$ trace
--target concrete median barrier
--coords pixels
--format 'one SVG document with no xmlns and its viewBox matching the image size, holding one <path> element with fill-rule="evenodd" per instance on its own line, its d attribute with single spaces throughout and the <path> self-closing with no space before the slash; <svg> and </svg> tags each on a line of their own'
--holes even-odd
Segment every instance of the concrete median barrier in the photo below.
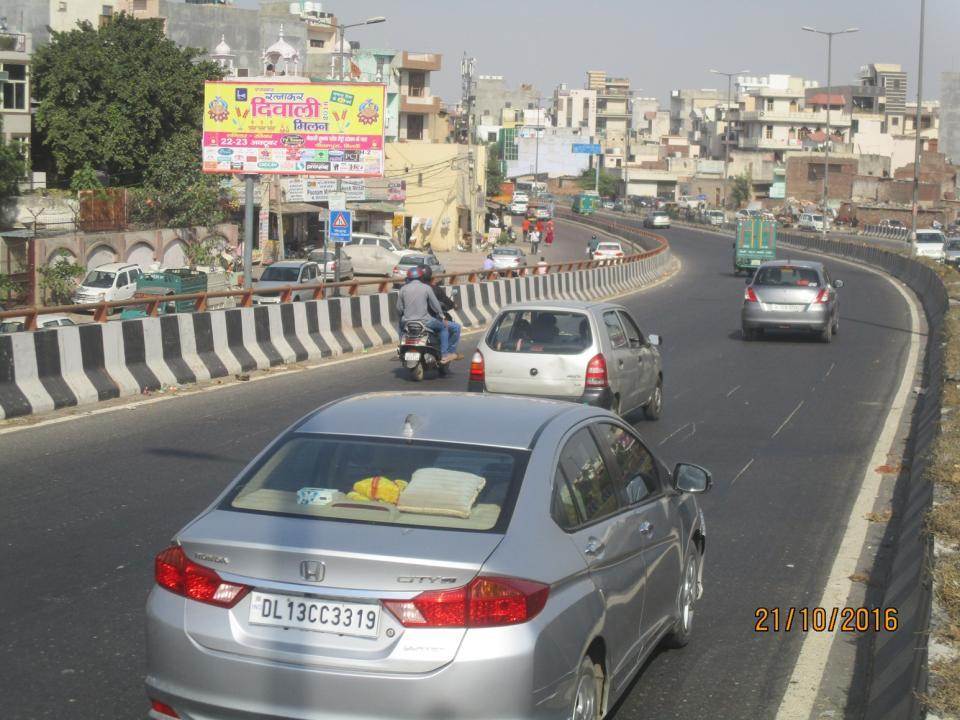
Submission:
<svg viewBox="0 0 960 720">
<path fill-rule="evenodd" d="M 311 361 L 391 345 L 398 341 L 397 293 L 393 292 L 162 316 L 0 335 L 0 420 L 122 397 L 153 392 L 169 386 L 187 385 L 293 363 Z M 502 306 L 515 302 L 543 299 L 595 300 L 639 288 L 654 282 L 668 270 L 671 260 L 668 244 L 649 235 L 642 244 L 629 237 L 622 238 L 645 249 L 643 253 L 599 267 L 501 278 L 457 285 L 455 318 L 469 329 L 488 324 Z"/>
</svg>

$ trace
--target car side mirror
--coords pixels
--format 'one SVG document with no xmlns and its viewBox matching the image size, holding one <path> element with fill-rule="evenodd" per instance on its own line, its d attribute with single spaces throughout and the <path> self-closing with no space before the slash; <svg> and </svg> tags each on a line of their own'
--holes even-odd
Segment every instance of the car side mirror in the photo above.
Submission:
<svg viewBox="0 0 960 720">
<path fill-rule="evenodd" d="M 843 287 L 843 281 L 841 280 L 835 280 L 833 284 L 834 288 L 839 289 Z"/>
<path fill-rule="evenodd" d="M 703 468 L 697 465 L 686 463 L 678 463 L 675 467 L 673 474 L 673 481 L 675 489 L 681 492 L 688 493 L 703 493 L 708 491 L 712 485 L 712 476 L 710 472 Z"/>
<path fill-rule="evenodd" d="M 653 346 L 660 346 L 662 343 L 662 339 L 660 335 L 654 334 L 650 334 L 647 338 L 649 344 Z"/>
</svg>

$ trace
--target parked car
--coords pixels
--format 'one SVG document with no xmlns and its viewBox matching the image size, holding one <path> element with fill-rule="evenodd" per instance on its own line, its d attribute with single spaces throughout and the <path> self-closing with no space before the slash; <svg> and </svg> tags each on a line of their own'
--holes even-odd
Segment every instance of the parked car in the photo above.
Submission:
<svg viewBox="0 0 960 720">
<path fill-rule="evenodd" d="M 134 296 L 139 278 L 143 272 L 139 265 L 127 263 L 107 263 L 89 271 L 73 295 L 73 302 L 77 304 L 95 304 L 101 302 L 111 302 L 129 299 Z"/>
<path fill-rule="evenodd" d="M 513 200 L 510 205 L 510 213 L 514 215 L 525 215 L 528 209 L 528 202 L 524 200 L 525 201 Z"/>
<path fill-rule="evenodd" d="M 402 286 L 406 279 L 408 271 L 413 268 L 419 266 L 429 267 L 434 277 L 445 274 L 447 271 L 438 258 L 431 254 L 416 253 L 412 253 L 402 256 L 398 263 L 392 270 L 391 274 L 394 281 L 394 286 L 398 287 Z"/>
<path fill-rule="evenodd" d="M 492 253 L 492 257 L 495 269 L 500 270 L 504 270 L 509 269 L 514 270 L 527 266 L 527 259 L 522 249 L 516 247 L 505 246 L 495 248 Z"/>
<path fill-rule="evenodd" d="M 592 259 L 599 260 L 621 257 L 625 255 L 622 246 L 619 242 L 607 241 L 598 242 L 597 248 L 592 252 Z"/>
<path fill-rule="evenodd" d="M 330 282 L 334 281 L 336 277 L 337 262 L 335 250 L 312 250 L 308 256 L 309 260 L 318 264 L 320 276 L 323 280 Z M 341 248 L 339 264 L 341 281 L 351 280 L 355 274 L 354 266 L 352 259 L 345 248 Z"/>
<path fill-rule="evenodd" d="M 634 319 L 623 306 L 607 303 L 555 301 L 509 305 L 500 312 L 479 345 L 471 364 L 469 387 L 470 391 L 514 394 L 556 398 L 595 405 L 623 414 L 642 408 L 647 418 L 653 420 L 660 418 L 663 405 L 662 385 L 663 377 L 659 348 L 660 338 L 656 335 L 645 336 Z"/>
<path fill-rule="evenodd" d="M 928 229 L 918 229 L 916 233 L 916 252 L 918 257 L 924 257 L 943 262 L 945 258 L 945 247 L 946 238 L 942 230 Z"/>
<path fill-rule="evenodd" d="M 46 314 L 37 316 L 37 330 L 76 325 L 74 321 L 65 315 L 59 314 Z M 19 332 L 24 331 L 26 327 L 26 317 L 9 317 L 0 319 L 0 334 Z"/>
<path fill-rule="evenodd" d="M 706 528 L 695 496 L 712 487 L 710 472 L 682 462 L 669 471 L 631 426 L 605 410 L 573 404 L 455 393 L 392 393 L 352 396 L 330 403 L 284 431 L 198 516 L 189 522 L 155 558 L 155 581 L 146 606 L 146 687 L 154 718 L 239 717 L 254 708 L 256 717 L 345 718 L 571 718 L 596 720 L 632 686 L 630 680 L 659 646 L 682 647 L 690 640 L 702 587 Z"/>
<path fill-rule="evenodd" d="M 707 223 L 712 226 L 723 226 L 726 221 L 726 216 L 723 210 L 708 210 L 704 213 L 704 217 Z"/>
<path fill-rule="evenodd" d="M 319 280 L 320 269 L 317 263 L 309 260 L 285 260 L 273 264 L 267 267 L 253 287 L 254 294 L 253 299 L 254 304 L 275 304 L 280 302 L 282 290 L 278 289 L 291 285 L 316 284 Z M 296 301 L 313 300 L 314 289 L 298 291 L 294 290 L 291 298 Z"/>
<path fill-rule="evenodd" d="M 823 342 L 830 342 L 839 329 L 839 302 L 838 291 L 843 285 L 842 280 L 832 280 L 823 263 L 811 261 L 777 260 L 762 264 L 747 282 L 741 314 L 743 340 L 754 340 L 764 331 L 783 329 L 816 332 Z"/>
<path fill-rule="evenodd" d="M 603 202 L 603 208 L 607 210 L 613 210 L 614 208 L 614 202 L 609 200 Z"/>
<path fill-rule="evenodd" d="M 669 228 L 671 224 L 671 218 L 667 212 L 658 210 L 647 213 L 643 222 L 644 227 L 651 228 Z"/>
<path fill-rule="evenodd" d="M 802 213 L 797 225 L 798 229 L 819 232 L 823 232 L 826 224 L 826 229 L 829 230 L 829 223 L 822 214 L 816 213 Z"/>
<path fill-rule="evenodd" d="M 884 219 L 880 221 L 879 226 L 898 230 L 906 230 L 906 226 L 904 222 L 900 220 L 896 219 Z"/>
<path fill-rule="evenodd" d="M 351 242 L 343 247 L 348 253 L 353 264 L 355 275 L 365 275 L 390 276 L 392 270 L 402 256 L 415 251 L 400 248 L 387 236 L 364 233 L 353 233 Z"/>
<path fill-rule="evenodd" d="M 944 262 L 960 269 L 960 238 L 948 238 L 944 245 Z"/>
</svg>

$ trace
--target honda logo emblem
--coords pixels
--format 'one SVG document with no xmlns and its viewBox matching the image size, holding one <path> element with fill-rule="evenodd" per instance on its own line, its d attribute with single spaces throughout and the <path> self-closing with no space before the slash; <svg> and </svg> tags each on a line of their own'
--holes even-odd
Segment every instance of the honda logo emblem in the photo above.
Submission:
<svg viewBox="0 0 960 720">
<path fill-rule="evenodd" d="M 302 578 L 309 582 L 319 582 L 323 581 L 325 574 L 325 566 L 323 562 L 311 560 L 305 560 L 300 563 L 300 573 Z"/>
</svg>

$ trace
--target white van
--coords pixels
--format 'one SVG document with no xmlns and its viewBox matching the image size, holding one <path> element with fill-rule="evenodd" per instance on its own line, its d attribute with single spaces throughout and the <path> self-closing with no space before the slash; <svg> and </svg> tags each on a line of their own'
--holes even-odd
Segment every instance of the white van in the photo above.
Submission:
<svg viewBox="0 0 960 720">
<path fill-rule="evenodd" d="M 822 214 L 814 213 L 802 213 L 798 223 L 798 229 L 820 232 L 824 231 L 824 223 L 827 222 Z M 829 223 L 827 223 L 826 229 L 829 230 Z"/>
<path fill-rule="evenodd" d="M 137 281 L 143 273 L 140 265 L 125 263 L 107 263 L 89 271 L 73 295 L 73 301 L 77 304 L 92 304 L 125 300 L 134 297 L 137 285 Z"/>
<path fill-rule="evenodd" d="M 946 241 L 946 238 L 942 231 L 934 229 L 918 229 L 916 232 L 916 252 L 918 257 L 924 257 L 933 259 L 939 262 L 943 262 L 945 255 L 944 245 Z"/>
</svg>

